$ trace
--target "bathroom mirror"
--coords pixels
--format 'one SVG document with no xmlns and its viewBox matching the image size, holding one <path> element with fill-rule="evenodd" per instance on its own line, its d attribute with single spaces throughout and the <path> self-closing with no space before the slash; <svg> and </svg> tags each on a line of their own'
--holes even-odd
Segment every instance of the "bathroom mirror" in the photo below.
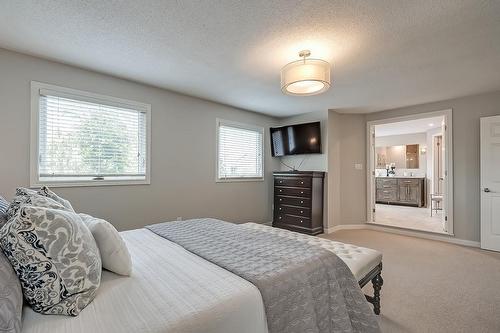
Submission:
<svg viewBox="0 0 500 333">
<path fill-rule="evenodd" d="M 408 145 L 401 145 L 380 147 L 376 147 L 376 154 L 377 168 L 385 169 L 388 164 L 395 163 L 396 168 L 403 169 L 419 169 L 419 144 L 410 144 Z"/>
</svg>

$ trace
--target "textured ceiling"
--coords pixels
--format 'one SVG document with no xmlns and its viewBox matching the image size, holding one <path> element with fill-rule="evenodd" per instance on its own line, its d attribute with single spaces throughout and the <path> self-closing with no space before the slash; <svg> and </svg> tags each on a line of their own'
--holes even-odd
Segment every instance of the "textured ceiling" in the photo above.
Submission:
<svg viewBox="0 0 500 333">
<path fill-rule="evenodd" d="M 382 0 L 372 1 L 340 0 L 306 1 L 280 0 L 229 0 L 209 1 L 203 0 L 153 1 L 149 0 L 99 1 L 46 1 L 0 0 L 0 47 L 6 48 L 94 70 L 247 109 L 279 116 L 330 109 L 346 112 L 367 112 L 439 100 L 500 89 L 500 1 L 466 0 Z M 333 87 L 322 95 L 307 97 L 286 96 L 281 93 L 279 71 L 287 62 L 296 60 L 298 50 L 310 48 L 314 57 L 323 58 L 333 64 Z"/>
</svg>

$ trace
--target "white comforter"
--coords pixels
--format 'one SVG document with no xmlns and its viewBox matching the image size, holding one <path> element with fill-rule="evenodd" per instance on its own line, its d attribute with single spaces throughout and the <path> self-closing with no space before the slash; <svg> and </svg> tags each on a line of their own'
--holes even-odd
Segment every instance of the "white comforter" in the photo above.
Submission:
<svg viewBox="0 0 500 333">
<path fill-rule="evenodd" d="M 101 286 L 94 301 L 76 317 L 42 315 L 34 312 L 28 307 L 24 307 L 23 320 L 23 332 L 57 333 L 68 332 L 112 333 L 117 332 L 162 332 L 247 333 L 260 333 L 267 332 L 266 318 L 260 292 L 253 284 L 193 254 L 145 229 L 139 229 L 121 233 L 128 245 L 133 261 L 133 272 L 131 277 L 122 277 L 107 271 L 103 272 Z"/>
</svg>

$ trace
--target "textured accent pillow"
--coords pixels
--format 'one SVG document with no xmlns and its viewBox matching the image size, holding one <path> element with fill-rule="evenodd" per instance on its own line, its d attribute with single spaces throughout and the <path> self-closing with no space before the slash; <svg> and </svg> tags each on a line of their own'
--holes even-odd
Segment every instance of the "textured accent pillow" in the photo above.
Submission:
<svg viewBox="0 0 500 333">
<path fill-rule="evenodd" d="M 7 221 L 7 211 L 9 207 L 9 202 L 5 200 L 1 195 L 0 197 L 0 229 Z"/>
<path fill-rule="evenodd" d="M 99 251 L 91 233 L 76 213 L 63 210 L 23 205 L 16 216 L 8 222 L 0 231 L 0 246 L 14 269 L 21 283 L 24 296 L 35 312 L 46 314 L 59 314 L 75 316 L 93 300 L 100 284 L 101 272 L 101 262 Z"/>
<path fill-rule="evenodd" d="M 10 263 L 0 250 L 0 332 L 5 333 L 16 333 L 21 331 L 22 321 L 22 314 L 23 296 L 20 283 Z"/>
<path fill-rule="evenodd" d="M 59 196 L 48 188 L 47 186 L 43 186 L 37 193 L 43 196 L 50 198 L 55 201 L 59 203 L 69 210 L 74 212 L 74 210 L 70 202 L 67 200 Z"/>
<path fill-rule="evenodd" d="M 130 276 L 132 269 L 132 262 L 131 257 L 125 242 L 114 226 L 106 220 L 101 219 L 85 214 L 79 214 L 83 221 L 87 226 L 91 232 L 96 242 L 100 252 L 103 268 L 121 275 Z"/>
<path fill-rule="evenodd" d="M 10 204 L 7 213 L 7 220 L 9 220 L 16 216 L 19 210 L 22 205 L 30 205 L 34 206 L 47 208 L 67 210 L 73 212 L 73 210 L 67 208 L 58 202 L 48 197 L 41 195 L 36 191 L 24 188 L 18 188 L 16 191 L 16 195 Z"/>
</svg>

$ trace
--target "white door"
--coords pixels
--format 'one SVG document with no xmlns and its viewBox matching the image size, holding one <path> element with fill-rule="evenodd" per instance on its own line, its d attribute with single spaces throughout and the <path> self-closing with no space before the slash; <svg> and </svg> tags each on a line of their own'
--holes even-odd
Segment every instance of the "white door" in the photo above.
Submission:
<svg viewBox="0 0 500 333">
<path fill-rule="evenodd" d="M 489 117 L 481 118 L 481 248 L 491 250 L 500 251 L 500 116 Z"/>
</svg>

